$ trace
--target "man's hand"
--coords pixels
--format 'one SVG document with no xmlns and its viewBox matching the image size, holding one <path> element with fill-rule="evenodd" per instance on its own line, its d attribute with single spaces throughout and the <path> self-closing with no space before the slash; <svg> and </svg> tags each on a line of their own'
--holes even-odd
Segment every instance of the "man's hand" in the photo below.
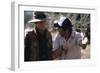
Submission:
<svg viewBox="0 0 100 73">
<path fill-rule="evenodd" d="M 61 56 L 63 52 L 62 48 L 60 48 L 56 49 L 53 53 L 53 59 L 55 59 Z"/>
<path fill-rule="evenodd" d="M 80 46 L 84 49 L 86 48 L 88 42 L 87 38 L 85 38 L 80 42 Z"/>
</svg>

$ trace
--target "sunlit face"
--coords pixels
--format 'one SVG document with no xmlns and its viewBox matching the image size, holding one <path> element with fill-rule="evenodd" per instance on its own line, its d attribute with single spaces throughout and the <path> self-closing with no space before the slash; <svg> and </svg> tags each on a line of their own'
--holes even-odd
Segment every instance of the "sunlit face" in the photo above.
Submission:
<svg viewBox="0 0 100 73">
<path fill-rule="evenodd" d="M 65 29 L 67 30 L 64 30 L 61 28 L 58 29 L 60 35 L 65 38 L 68 38 L 69 34 L 69 30 Z"/>
<path fill-rule="evenodd" d="M 37 29 L 41 30 L 45 30 L 45 23 L 46 25 L 45 21 L 40 21 L 42 22 L 37 22 L 35 23 L 37 28 Z"/>
</svg>

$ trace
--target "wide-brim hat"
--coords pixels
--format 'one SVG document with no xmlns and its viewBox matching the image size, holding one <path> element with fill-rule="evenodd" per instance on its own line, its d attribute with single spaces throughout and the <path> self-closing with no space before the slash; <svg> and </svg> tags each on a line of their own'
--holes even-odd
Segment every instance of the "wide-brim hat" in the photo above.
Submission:
<svg viewBox="0 0 100 73">
<path fill-rule="evenodd" d="M 63 28 L 64 29 L 68 29 L 72 27 L 73 26 L 70 20 L 71 19 L 69 19 L 65 17 L 60 17 L 60 18 L 55 24 L 54 22 L 54 27 Z"/>
<path fill-rule="evenodd" d="M 44 20 L 42 19 L 32 19 L 34 20 L 30 20 L 29 23 L 33 23 L 38 22 L 45 21 L 45 18 Z"/>
<path fill-rule="evenodd" d="M 46 21 L 46 14 L 45 16 L 44 12 L 35 12 L 32 20 L 29 21 L 29 23 L 33 23 L 37 22 Z"/>
</svg>

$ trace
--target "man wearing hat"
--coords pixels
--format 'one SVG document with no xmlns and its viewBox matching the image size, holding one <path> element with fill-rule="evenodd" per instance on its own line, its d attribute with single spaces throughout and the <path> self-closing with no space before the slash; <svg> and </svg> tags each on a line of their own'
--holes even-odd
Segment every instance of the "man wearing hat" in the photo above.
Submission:
<svg viewBox="0 0 100 73">
<path fill-rule="evenodd" d="M 25 46 L 24 57 L 24 61 L 37 61 L 48 60 L 52 60 L 52 38 L 50 32 L 46 29 L 45 24 L 46 26 L 46 15 L 42 12 L 35 12 L 35 15 L 33 20 L 29 21 L 31 23 L 35 23 L 35 27 L 32 31 L 28 32 L 28 33 L 25 38 Z"/>
<path fill-rule="evenodd" d="M 54 42 L 53 47 L 54 55 L 53 56 L 56 60 L 56 58 L 59 59 L 80 59 L 81 57 L 81 48 L 80 48 L 81 46 L 84 50 L 86 48 L 87 40 L 82 39 L 81 35 L 78 33 L 74 31 L 73 32 L 72 25 L 71 21 L 67 18 L 62 16 L 58 21 L 59 22 L 57 22 L 53 25 L 58 28 L 59 33 Z"/>
</svg>

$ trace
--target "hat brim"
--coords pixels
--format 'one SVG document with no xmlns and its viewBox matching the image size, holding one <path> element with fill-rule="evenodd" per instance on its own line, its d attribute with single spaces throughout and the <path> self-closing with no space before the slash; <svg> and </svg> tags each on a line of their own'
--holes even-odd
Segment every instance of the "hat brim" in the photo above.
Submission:
<svg viewBox="0 0 100 73">
<path fill-rule="evenodd" d="M 32 19 L 34 20 L 30 20 L 29 23 L 33 23 L 37 22 L 46 21 L 44 19 L 40 20 L 41 19 Z"/>
</svg>

